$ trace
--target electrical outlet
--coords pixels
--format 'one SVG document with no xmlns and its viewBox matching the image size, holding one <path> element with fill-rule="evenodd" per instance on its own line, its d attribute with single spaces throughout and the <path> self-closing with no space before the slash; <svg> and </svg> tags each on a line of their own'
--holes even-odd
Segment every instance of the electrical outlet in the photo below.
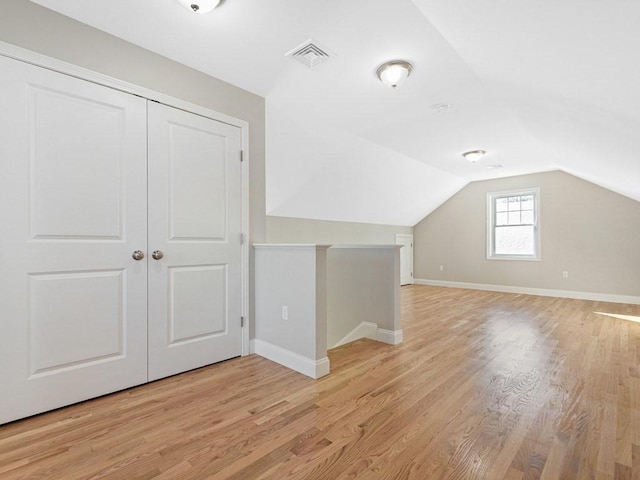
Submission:
<svg viewBox="0 0 640 480">
<path fill-rule="evenodd" d="M 567 271 L 562 271 L 562 278 L 565 279 L 569 278 L 569 272 Z"/>
<path fill-rule="evenodd" d="M 282 309 L 282 319 L 284 320 L 288 320 L 288 306 L 284 306 L 283 304 Z"/>
<path fill-rule="evenodd" d="M 440 265 L 439 269 L 440 271 L 444 271 L 444 266 L 442 265 Z"/>
</svg>

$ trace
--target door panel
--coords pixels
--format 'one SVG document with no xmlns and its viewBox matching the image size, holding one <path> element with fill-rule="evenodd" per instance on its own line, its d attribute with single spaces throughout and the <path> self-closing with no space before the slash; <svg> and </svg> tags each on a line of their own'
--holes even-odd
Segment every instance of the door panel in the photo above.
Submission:
<svg viewBox="0 0 640 480">
<path fill-rule="evenodd" d="M 226 238 L 228 181 L 227 175 L 226 138 L 222 132 L 203 130 L 197 125 L 173 123 L 167 125 L 170 152 L 168 152 L 170 237 L 170 241 L 198 240 L 224 242 Z M 197 119 L 200 124 L 204 119 L 199 117 L 185 119 L 190 123 Z M 213 126 L 225 126 L 209 120 Z M 184 112 L 179 112 L 184 116 L 189 115 Z M 203 211 L 206 215 L 199 215 Z"/>
<path fill-rule="evenodd" d="M 2 232 L 0 295 L 0 421 L 1 423 L 146 382 L 146 259 L 138 263 L 130 257 L 133 250 L 146 248 L 146 107 L 143 99 L 0 56 L 0 99 L 3 109 L 0 119 L 0 156 L 3 168 L 0 174 L 0 208 Z"/>
<path fill-rule="evenodd" d="M 112 271 L 95 271 L 35 274 L 29 274 L 30 285 L 29 298 L 29 316 L 28 320 L 30 360 L 30 378 L 36 375 L 69 369 L 75 369 L 116 357 L 122 357 L 124 350 L 124 313 L 122 309 L 125 303 L 124 281 L 122 269 Z M 90 313 L 79 309 L 77 299 L 82 298 L 84 303 L 91 308 Z"/>
<path fill-rule="evenodd" d="M 209 266 L 177 267 L 169 269 L 169 287 L 171 303 L 168 315 L 168 319 L 171 335 L 169 346 L 173 346 L 184 342 L 224 333 L 226 322 L 227 304 L 226 306 L 227 290 L 226 265 L 211 265 Z M 198 306 L 197 310 L 193 308 L 194 304 Z"/>
<path fill-rule="evenodd" d="M 165 256 L 159 260 L 149 260 L 149 381 L 241 355 L 242 344 L 240 320 L 241 312 L 241 246 L 240 241 L 242 206 L 241 165 L 240 161 L 241 133 L 239 128 L 159 104 L 149 102 L 149 251 L 160 250 Z"/>
<path fill-rule="evenodd" d="M 123 138 L 119 131 L 125 125 L 124 111 L 120 105 L 106 104 L 98 99 L 83 97 L 64 91 L 27 84 L 28 114 L 31 127 L 29 132 L 30 164 L 30 212 L 32 238 L 67 240 L 73 238 L 122 240 L 123 164 L 122 146 Z"/>
</svg>

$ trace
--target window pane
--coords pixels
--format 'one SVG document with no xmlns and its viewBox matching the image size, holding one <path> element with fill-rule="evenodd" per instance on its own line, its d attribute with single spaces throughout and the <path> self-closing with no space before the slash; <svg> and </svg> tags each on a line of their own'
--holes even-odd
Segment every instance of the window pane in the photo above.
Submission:
<svg viewBox="0 0 640 480">
<path fill-rule="evenodd" d="M 521 212 L 518 211 L 514 212 L 509 212 L 508 215 L 508 224 L 511 225 L 517 225 L 521 223 L 520 218 L 520 213 Z"/>
<path fill-rule="evenodd" d="M 515 211 L 520 210 L 520 204 L 521 204 L 519 195 L 514 197 L 509 197 L 509 211 Z"/>
<path fill-rule="evenodd" d="M 533 210 L 534 208 L 534 199 L 533 195 L 526 195 L 521 197 L 521 209 L 524 210 Z"/>
<path fill-rule="evenodd" d="M 524 224 L 531 224 L 531 226 L 534 222 L 534 216 L 533 211 L 523 211 L 522 214 L 521 222 Z"/>
<path fill-rule="evenodd" d="M 501 213 L 496 213 L 496 225 L 507 225 L 508 220 L 508 216 L 507 212 L 499 212 Z"/>
<path fill-rule="evenodd" d="M 496 212 L 506 212 L 508 209 L 508 198 L 500 198 L 496 199 Z"/>
<path fill-rule="evenodd" d="M 519 226 L 515 227 L 495 227 L 495 254 L 500 255 L 534 255 L 534 230 L 533 226 Z"/>
</svg>

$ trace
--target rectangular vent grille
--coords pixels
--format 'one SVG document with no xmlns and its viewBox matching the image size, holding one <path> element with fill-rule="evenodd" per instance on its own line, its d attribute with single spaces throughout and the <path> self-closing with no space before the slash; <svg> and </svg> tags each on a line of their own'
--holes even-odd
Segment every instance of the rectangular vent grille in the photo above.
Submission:
<svg viewBox="0 0 640 480">
<path fill-rule="evenodd" d="M 330 55 L 324 50 L 310 40 L 308 41 L 290 51 L 285 55 L 292 57 L 311 69 L 330 58 Z"/>
</svg>

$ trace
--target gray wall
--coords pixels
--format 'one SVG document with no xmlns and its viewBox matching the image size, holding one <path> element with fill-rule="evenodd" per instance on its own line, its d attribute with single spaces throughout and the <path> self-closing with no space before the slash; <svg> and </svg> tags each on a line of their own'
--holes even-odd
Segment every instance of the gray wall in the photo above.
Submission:
<svg viewBox="0 0 640 480">
<path fill-rule="evenodd" d="M 635 296 L 640 295 L 640 203 L 563 172 L 551 172 L 470 183 L 414 227 L 414 270 L 416 279 L 475 283 Z M 540 187 L 540 207 L 541 261 L 486 260 L 486 192 L 515 190 L 529 187 Z M 562 270 L 569 271 L 569 278 L 562 279 Z M 440 265 L 444 266 L 444 271 L 439 270 Z"/>
<path fill-rule="evenodd" d="M 327 292 L 326 288 L 327 276 L 327 247 L 303 246 L 305 247 L 261 246 L 256 247 L 256 339 L 297 354 L 311 361 L 324 359 L 327 355 Z M 285 304 L 288 308 L 288 317 L 285 321 L 282 317 L 282 308 Z"/>
<path fill-rule="evenodd" d="M 266 223 L 267 239 L 268 243 L 306 243 L 329 244 L 395 244 L 395 234 L 413 234 L 413 227 L 332 221 L 285 217 L 267 216 Z"/>
<path fill-rule="evenodd" d="M 362 248 L 342 247 L 333 247 L 328 250 L 327 257 L 327 346 L 332 348 L 344 337 L 364 321 L 376 324 L 378 328 L 393 332 L 401 330 L 400 319 L 400 256 L 398 247 L 366 247 Z"/>
<path fill-rule="evenodd" d="M 250 242 L 264 242 L 266 237 L 265 192 L 265 102 L 263 98 L 93 28 L 26 0 L 0 0 L 0 40 L 27 49 L 168 95 L 247 121 L 249 125 L 250 173 Z"/>
</svg>

